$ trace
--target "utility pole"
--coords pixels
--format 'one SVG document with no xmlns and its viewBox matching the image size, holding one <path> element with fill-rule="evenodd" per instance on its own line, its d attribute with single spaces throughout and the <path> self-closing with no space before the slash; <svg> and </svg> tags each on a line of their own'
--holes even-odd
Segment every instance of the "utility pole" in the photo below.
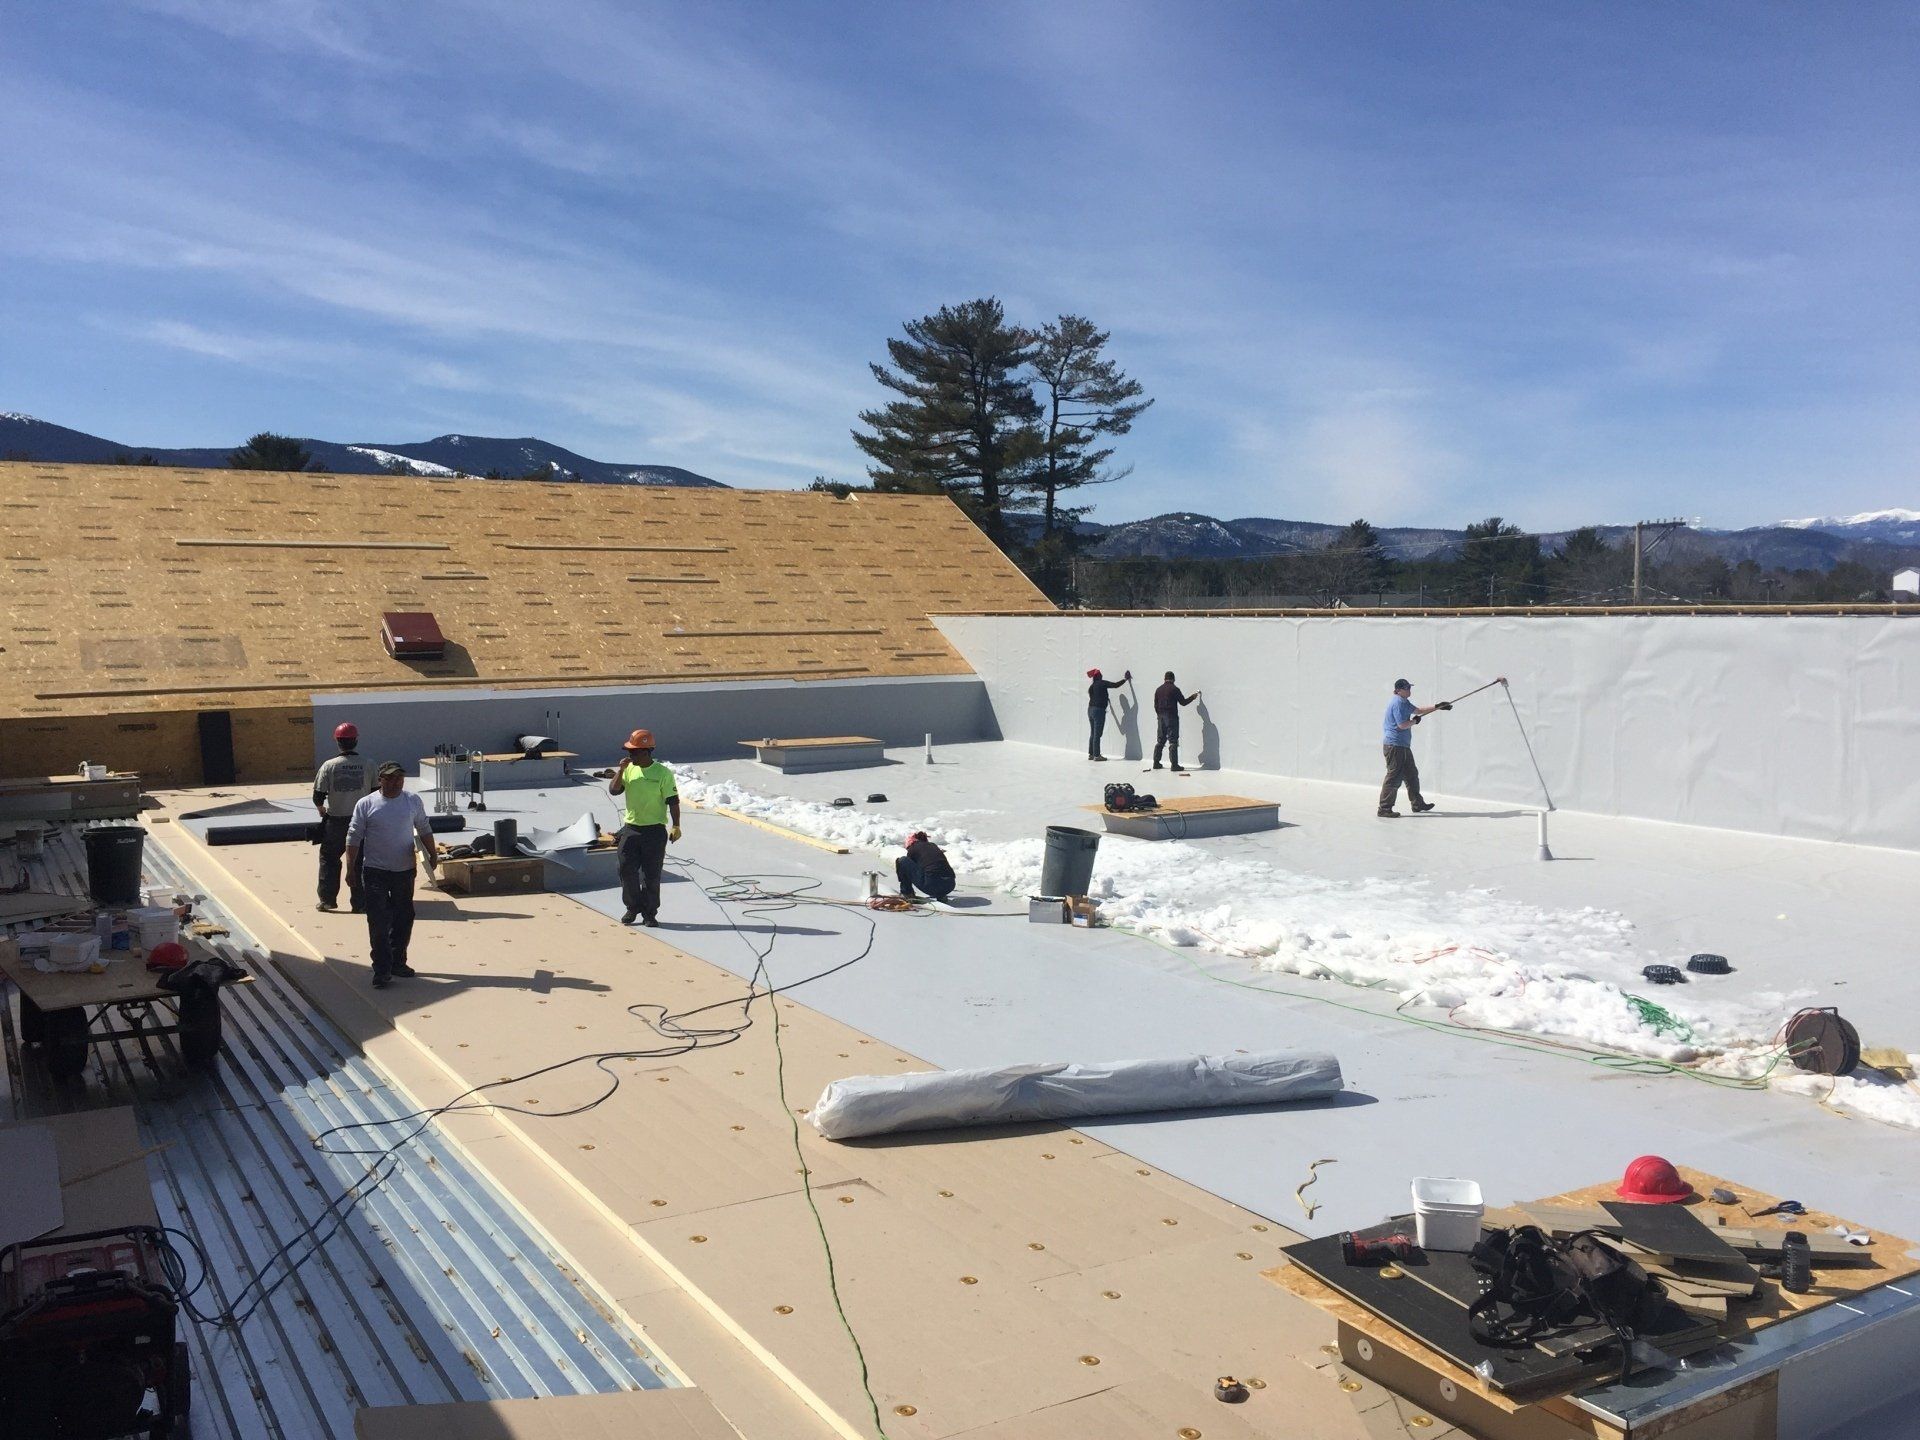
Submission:
<svg viewBox="0 0 1920 1440">
<path fill-rule="evenodd" d="M 1677 530 L 1686 528 L 1687 523 L 1683 518 L 1635 522 L 1634 528 L 1632 584 L 1632 602 L 1636 605 L 1641 604 L 1643 556 L 1648 555 L 1668 535 Z M 1654 538 L 1649 544 L 1644 537 L 1649 532 L 1654 532 Z"/>
</svg>

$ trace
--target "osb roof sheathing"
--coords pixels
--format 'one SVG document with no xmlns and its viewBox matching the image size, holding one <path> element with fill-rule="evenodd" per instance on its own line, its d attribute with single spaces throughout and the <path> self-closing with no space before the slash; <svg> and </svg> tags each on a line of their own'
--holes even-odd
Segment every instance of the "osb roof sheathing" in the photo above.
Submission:
<svg viewBox="0 0 1920 1440">
<path fill-rule="evenodd" d="M 969 667 L 927 620 L 928 611 L 1051 609 L 1033 585 L 944 496 L 865 496 L 375 476 L 0 463 L 0 597 L 9 626 L 0 651 L 0 718 L 285 705 L 314 691 L 455 685 L 614 684 L 695 680 L 966 674 Z M 387 656 L 378 637 L 383 611 L 431 611 L 449 644 L 443 661 L 406 663 Z"/>
</svg>

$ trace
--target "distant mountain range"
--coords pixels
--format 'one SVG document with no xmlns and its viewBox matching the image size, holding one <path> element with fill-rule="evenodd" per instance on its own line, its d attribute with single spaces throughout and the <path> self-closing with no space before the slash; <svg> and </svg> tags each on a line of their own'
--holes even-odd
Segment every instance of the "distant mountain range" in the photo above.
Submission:
<svg viewBox="0 0 1920 1440">
<path fill-rule="evenodd" d="M 1920 511 L 1890 510 L 1852 516 L 1789 521 L 1737 530 L 1686 529 L 1662 540 L 1659 553 L 1664 560 L 1718 555 L 1733 564 L 1747 558 L 1766 568 L 1828 570 L 1844 559 L 1887 570 L 1920 559 Z M 1091 541 L 1087 553 L 1106 558 L 1245 558 L 1310 552 L 1326 546 L 1344 525 L 1254 517 L 1223 520 L 1191 512 L 1176 512 L 1108 527 L 1082 521 L 1081 530 Z M 1378 526 L 1382 547 L 1390 557 L 1402 560 L 1441 558 L 1453 552 L 1464 539 L 1464 530 Z M 1614 547 L 1631 538 L 1632 526 L 1602 525 L 1595 528 Z M 1568 531 L 1541 533 L 1543 549 L 1557 551 Z"/>
<path fill-rule="evenodd" d="M 586 483 L 725 488 L 720 482 L 678 467 L 597 461 L 537 438 L 496 438 L 450 434 L 426 441 L 353 444 L 301 439 L 317 461 L 338 473 L 381 473 L 402 462 L 420 475 L 523 476 L 537 469 L 556 479 Z M 1766 568 L 1828 570 L 1845 559 L 1888 571 L 1920 560 L 1920 510 L 1888 509 L 1852 515 L 1794 519 L 1739 530 L 1687 529 L 1662 540 L 1660 554 L 1667 559 L 1718 555 L 1733 563 L 1749 558 Z M 1325 546 L 1344 525 L 1259 517 L 1221 519 L 1193 512 L 1175 512 L 1109 526 L 1082 520 L 1077 528 L 1091 540 L 1088 553 L 1105 558 L 1244 558 L 1314 551 Z M 222 467 L 235 446 L 173 449 L 126 445 L 15 413 L 0 413 L 0 457 L 70 463 L 107 463 L 151 457 L 159 465 Z M 1464 539 L 1464 530 L 1380 526 L 1381 545 L 1397 560 L 1445 557 Z M 1596 528 L 1614 546 L 1631 536 L 1632 526 L 1603 525 Z M 1544 548 L 1557 551 L 1567 531 L 1541 534 Z"/>
<path fill-rule="evenodd" d="M 491 470 L 507 477 L 520 477 L 538 468 L 555 480 L 605 484 L 725 488 L 722 483 L 678 467 L 597 461 L 535 437 L 500 438 L 447 434 L 426 441 L 352 444 L 300 438 L 315 460 L 335 473 L 382 473 L 401 461 L 418 475 L 445 477 L 461 474 L 482 478 Z M 170 448 L 127 445 L 15 413 L 0 413 L 0 457 L 62 463 L 110 463 L 127 460 L 185 467 L 224 467 L 235 445 L 220 447 Z"/>
</svg>

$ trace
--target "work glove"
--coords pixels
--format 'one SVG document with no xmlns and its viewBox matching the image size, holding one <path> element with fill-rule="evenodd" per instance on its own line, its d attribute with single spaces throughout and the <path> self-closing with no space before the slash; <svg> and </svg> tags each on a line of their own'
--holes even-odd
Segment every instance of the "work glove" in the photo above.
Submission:
<svg viewBox="0 0 1920 1440">
<path fill-rule="evenodd" d="M 1443 701 L 1436 704 L 1435 709 L 1443 711 L 1450 711 L 1453 707 L 1452 702 Z"/>
<path fill-rule="evenodd" d="M 677 842 L 681 839 L 682 832 L 678 824 L 670 827 L 669 838 L 670 843 Z"/>
</svg>

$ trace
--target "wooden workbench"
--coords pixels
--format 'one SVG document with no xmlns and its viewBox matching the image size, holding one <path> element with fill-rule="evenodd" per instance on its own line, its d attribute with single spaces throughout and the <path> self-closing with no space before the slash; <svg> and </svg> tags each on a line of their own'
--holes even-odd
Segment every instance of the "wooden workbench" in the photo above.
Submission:
<svg viewBox="0 0 1920 1440">
<path fill-rule="evenodd" d="M 1205 795 L 1165 799 L 1150 809 L 1116 812 L 1098 804 L 1082 807 L 1102 816 L 1107 832 L 1147 840 L 1182 839 L 1254 832 L 1278 828 L 1278 803 L 1232 795 Z"/>
<path fill-rule="evenodd" d="M 145 951 L 107 952 L 115 956 L 101 972 L 41 972 L 21 956 L 17 942 L 0 938 L 0 971 L 21 991 L 21 1039 L 36 1046 L 51 1075 L 63 1078 L 81 1073 L 91 1041 L 128 1033 L 111 1029 L 94 1033 L 94 1024 L 108 1008 L 139 1004 L 149 1016 L 154 1004 L 172 1006 L 174 1020 L 128 1022 L 146 1034 L 177 1033 L 183 1058 L 196 1067 L 211 1064 L 219 1049 L 222 1031 L 220 993 L 177 994 L 161 987 L 159 973 L 145 969 Z M 199 959 L 198 942 L 184 938 L 191 958 Z"/>
<path fill-rule="evenodd" d="M 1352 1301 L 1291 1263 L 1261 1272 L 1274 1283 L 1333 1317 L 1343 1364 L 1486 1440 L 1628 1440 L 1657 1434 L 1667 1440 L 1773 1440 L 1778 1363 L 1699 1399 L 1638 1423 L 1616 1423 L 1606 1418 L 1607 1408 L 1582 1399 L 1599 1387 L 1529 1403 L 1518 1401 L 1432 1351 L 1376 1313 Z M 1814 1269 L 1814 1288 L 1804 1295 L 1790 1295 L 1769 1279 L 1724 1329 L 1731 1348 L 1772 1327 L 1920 1273 L 1911 1241 L 1872 1231 L 1873 1241 L 1864 1251 L 1866 1264 Z M 1750 1217 L 1747 1211 L 1767 1208 L 1780 1198 L 1682 1166 L 1680 1172 L 1703 1198 L 1717 1185 L 1735 1191 L 1740 1203 L 1726 1208 L 1698 1198 L 1686 1207 L 1712 1228 L 1717 1220 L 1751 1230 L 1822 1232 L 1841 1220 L 1819 1211 L 1796 1217 Z M 1586 1206 L 1617 1198 L 1615 1180 L 1540 1199 L 1541 1205 Z M 1520 1206 L 1487 1211 L 1487 1224 L 1521 1223 Z M 1631 1384 L 1644 1392 L 1655 1388 L 1646 1376 L 1636 1376 Z"/>
<path fill-rule="evenodd" d="M 858 736 L 831 736 L 833 737 L 771 738 L 743 740 L 737 743 L 754 749 L 759 762 L 789 773 L 874 766 L 884 762 L 883 742 L 877 738 Z"/>
</svg>

